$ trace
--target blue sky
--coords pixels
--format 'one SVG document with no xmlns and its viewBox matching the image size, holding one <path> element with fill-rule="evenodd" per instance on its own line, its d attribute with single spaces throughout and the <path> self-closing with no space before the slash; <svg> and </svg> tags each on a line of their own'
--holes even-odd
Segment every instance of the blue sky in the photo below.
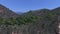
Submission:
<svg viewBox="0 0 60 34">
<path fill-rule="evenodd" d="M 60 6 L 60 0 L 0 0 L 0 4 L 1 4 L 12 10 L 16 12 L 25 12 L 29 10 L 35 10 L 45 8 L 52 9 Z"/>
</svg>

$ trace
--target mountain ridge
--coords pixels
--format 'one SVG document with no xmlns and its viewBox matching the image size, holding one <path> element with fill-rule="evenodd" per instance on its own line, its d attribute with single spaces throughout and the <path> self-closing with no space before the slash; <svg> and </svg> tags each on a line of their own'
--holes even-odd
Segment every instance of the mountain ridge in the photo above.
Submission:
<svg viewBox="0 0 60 34">
<path fill-rule="evenodd" d="M 3 29 L 1 30 L 3 32 L 3 31 L 8 31 L 4 33 L 4 34 L 6 33 L 8 34 L 8 33 L 11 33 L 11 32 L 18 32 L 18 34 L 58 34 L 58 25 L 60 23 L 60 8 L 56 8 L 52 10 L 49 10 L 49 9 L 35 10 L 33 11 L 33 10 L 28 11 L 29 11 L 20 15 L 19 17 L 16 18 L 16 19 L 13 19 L 13 18 L 10 19 L 4 20 L 3 19 L 0 19 L 0 24 L 4 24 L 5 27 L 4 30 Z M 14 16 L 15 15 L 15 13 L 11 12 L 11 10 L 6 9 L 3 11 L 3 14 L 0 14 L 0 15 L 2 15 L 2 17 L 6 17 L 4 15 L 8 15 L 6 16 L 8 18 L 8 17 L 12 17 L 13 15 L 15 18 L 16 16 Z M 9 25 L 12 25 L 10 28 Z M 14 26 L 12 27 L 12 26 Z M 7 11 L 6 10 L 7 10 Z M 11 15 L 12 14 L 12 15 Z M 6 25 L 6 26 L 5 26 Z M 18 26 L 19 26 L 19 27 Z M 20 26 L 21 26 L 21 27 Z M 3 31 L 2 30 L 3 30 Z"/>
<path fill-rule="evenodd" d="M 0 17 L 5 18 L 15 17 L 14 18 L 18 17 L 18 14 L 17 14 L 8 8 L 7 8 L 4 6 L 0 4 Z"/>
</svg>

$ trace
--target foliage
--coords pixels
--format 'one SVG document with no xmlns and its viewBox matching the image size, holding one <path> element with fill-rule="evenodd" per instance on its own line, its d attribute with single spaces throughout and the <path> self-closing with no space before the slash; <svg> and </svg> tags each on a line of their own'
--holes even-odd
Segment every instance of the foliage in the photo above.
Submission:
<svg viewBox="0 0 60 34">
<path fill-rule="evenodd" d="M 38 20 L 40 24 L 40 21 L 47 19 L 51 22 L 54 18 L 55 20 L 56 14 L 57 13 L 51 12 L 49 13 L 48 11 L 46 15 L 45 12 L 43 13 L 39 16 L 38 12 L 36 13 L 32 11 L 30 11 L 26 13 L 21 15 L 22 16 L 15 18 L 17 19 L 12 18 L 12 17 L 8 19 L 0 18 L 0 24 L 5 24 L 12 25 L 17 24 L 18 25 L 31 23 L 35 23 L 36 22 L 37 24 Z M 43 15 L 45 16 L 42 16 Z"/>
</svg>

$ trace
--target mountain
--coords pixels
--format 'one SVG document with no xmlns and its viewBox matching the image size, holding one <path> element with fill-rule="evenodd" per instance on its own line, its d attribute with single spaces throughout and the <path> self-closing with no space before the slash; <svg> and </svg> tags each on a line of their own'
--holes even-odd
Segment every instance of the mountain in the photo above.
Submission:
<svg viewBox="0 0 60 34">
<path fill-rule="evenodd" d="M 14 12 L 19 15 L 23 14 L 23 12 Z"/>
<path fill-rule="evenodd" d="M 26 13 L 22 14 L 22 16 L 21 16 L 17 19 L 20 22 L 20 24 L 25 24 L 23 28 L 25 29 L 21 30 L 21 31 L 24 31 L 24 32 L 21 32 L 25 34 L 29 32 L 29 34 L 58 34 L 58 25 L 60 23 L 60 8 L 59 7 L 51 10 L 48 9 L 35 10 L 35 11 L 33 11 L 32 10 Z M 29 23 L 29 25 L 25 26 L 26 25 L 26 23 Z M 26 27 L 26 29 L 24 27 Z M 19 20 L 18 19 L 19 19 Z M 27 29 L 27 30 L 26 30 Z M 26 32 L 25 32 L 26 31 Z"/>
<path fill-rule="evenodd" d="M 58 27 L 60 22 L 60 7 L 51 10 L 47 9 L 34 10 L 35 11 L 31 10 L 27 12 L 20 15 L 19 15 L 8 9 L 9 9 L 2 5 L 0 5 L 0 17 L 3 17 L 3 18 L 10 18 L 10 19 L 4 20 L 4 19 L 0 18 L 0 24 L 1 26 L 0 26 L 0 32 L 1 34 L 5 34 L 6 33 L 6 34 L 10 34 L 11 32 L 13 34 L 15 33 L 15 34 L 59 34 L 58 32 L 59 32 L 59 29 Z M 13 18 L 10 18 L 10 17 L 13 17 Z M 13 19 L 13 18 L 16 18 L 16 19 Z M 20 13 L 19 14 L 20 14 Z M 17 17 L 17 18 L 16 18 Z"/>
<path fill-rule="evenodd" d="M 0 5 L 0 17 L 4 18 L 8 18 L 12 17 L 15 18 L 19 16 L 19 15 L 14 12 L 8 8 L 7 8 L 1 4 Z"/>
</svg>

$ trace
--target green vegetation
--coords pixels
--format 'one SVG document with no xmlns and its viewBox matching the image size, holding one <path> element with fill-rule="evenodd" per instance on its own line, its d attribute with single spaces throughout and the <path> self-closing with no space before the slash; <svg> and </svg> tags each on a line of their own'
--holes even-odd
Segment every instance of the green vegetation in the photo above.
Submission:
<svg viewBox="0 0 60 34">
<path fill-rule="evenodd" d="M 0 32 L 2 34 L 3 32 L 4 34 L 10 34 L 11 32 L 14 32 L 15 31 L 15 32 L 18 32 L 18 34 L 22 33 L 22 34 L 37 34 L 38 33 L 38 34 L 58 34 L 58 29 L 57 27 L 59 22 L 60 23 L 60 7 L 52 10 L 48 10 L 49 9 L 33 10 L 33 11 L 31 10 L 29 12 L 22 14 L 19 15 L 10 10 L 9 9 L 1 5 L 0 5 L 1 8 L 0 9 L 4 8 L 5 10 L 2 11 L 2 13 L 0 12 L 0 24 L 1 26 L 0 26 Z M 10 30 L 13 30 L 10 32 Z M 6 33 L 4 33 L 4 30 Z M 17 26 L 18 24 L 19 26 Z M 10 27 L 10 26 L 12 26 Z M 28 25 L 27 24 L 28 24 Z M 10 33 L 9 33 L 10 32 Z"/>
<path fill-rule="evenodd" d="M 23 14 L 15 19 L 11 17 L 11 18 L 8 19 L 0 18 L 0 24 L 5 24 L 12 25 L 16 24 L 19 25 L 31 23 L 37 23 L 39 20 L 39 23 L 44 20 L 48 19 L 49 23 L 50 22 L 54 21 L 52 20 L 55 19 L 56 15 L 56 11 L 54 14 L 54 12 L 50 12 L 49 14 L 49 10 L 46 9 L 44 12 L 44 10 L 40 11 L 34 11 L 36 12 L 30 11 L 28 12 Z M 42 13 L 42 11 L 43 11 L 43 12 Z M 39 14 L 39 12 L 40 12 L 40 13 Z"/>
<path fill-rule="evenodd" d="M 5 24 L 12 25 L 17 24 L 18 25 L 30 23 L 35 23 L 33 22 L 37 21 L 37 19 L 41 18 L 38 16 L 33 15 L 31 12 L 28 12 L 28 14 L 23 15 L 15 19 L 11 17 L 11 18 L 8 19 L 0 18 L 0 24 Z"/>
</svg>

